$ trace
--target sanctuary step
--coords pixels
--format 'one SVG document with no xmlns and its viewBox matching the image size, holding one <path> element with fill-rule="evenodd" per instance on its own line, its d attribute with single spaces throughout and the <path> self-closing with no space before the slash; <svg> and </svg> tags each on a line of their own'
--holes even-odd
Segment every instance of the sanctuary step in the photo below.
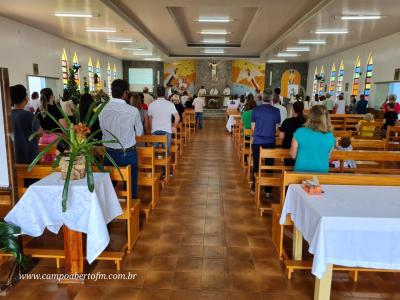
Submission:
<svg viewBox="0 0 400 300">
<path fill-rule="evenodd" d="M 204 109 L 203 116 L 204 119 L 224 119 L 226 116 L 226 109 Z"/>
</svg>

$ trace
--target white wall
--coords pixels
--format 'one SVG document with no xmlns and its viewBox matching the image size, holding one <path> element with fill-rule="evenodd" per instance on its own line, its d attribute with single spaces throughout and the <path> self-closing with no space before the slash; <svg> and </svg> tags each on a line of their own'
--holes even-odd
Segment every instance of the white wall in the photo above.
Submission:
<svg viewBox="0 0 400 300">
<path fill-rule="evenodd" d="M 88 69 L 87 64 L 90 55 L 95 69 L 97 59 L 100 59 L 102 84 L 107 77 L 107 65 L 109 61 L 112 67 L 115 63 L 117 70 L 117 78 L 122 78 L 122 61 L 118 59 L 88 48 L 44 32 L 34 28 L 0 16 L 0 66 L 5 67 L 9 69 L 10 85 L 22 83 L 27 87 L 27 74 L 33 75 L 33 63 L 39 64 L 39 76 L 48 76 L 60 78 L 59 82 L 58 91 L 62 91 L 62 84 L 61 57 L 63 48 L 65 48 L 67 53 L 70 66 L 72 65 L 72 58 L 75 50 L 82 68 L 80 70 L 80 80 L 83 85 L 83 77 L 88 77 Z"/>
<path fill-rule="evenodd" d="M 343 92 L 347 82 L 350 86 L 347 93 L 347 101 L 351 93 L 353 86 L 353 81 L 354 67 L 356 62 L 357 56 L 360 56 L 362 67 L 362 73 L 360 83 L 360 89 L 359 94 L 363 93 L 365 84 L 366 66 L 369 54 L 372 53 L 374 62 L 374 68 L 372 82 L 393 81 L 395 69 L 400 67 L 400 32 L 347 50 L 327 57 L 312 61 L 309 64 L 307 91 L 308 96 L 312 94 L 313 83 L 315 68 L 318 67 L 318 73 L 323 65 L 325 70 L 325 84 L 327 84 L 329 90 L 329 80 L 332 64 L 335 63 L 337 72 L 339 68 L 342 58 L 345 66 L 345 73 L 343 81 Z M 375 94 L 376 86 L 372 83 L 370 99 L 370 107 L 375 107 L 379 106 L 385 99 L 375 99 Z"/>
</svg>

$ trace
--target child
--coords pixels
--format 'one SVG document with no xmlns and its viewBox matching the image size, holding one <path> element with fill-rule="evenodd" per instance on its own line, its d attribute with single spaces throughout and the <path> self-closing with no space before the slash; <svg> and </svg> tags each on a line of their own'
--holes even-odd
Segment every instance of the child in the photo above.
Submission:
<svg viewBox="0 0 400 300">
<path fill-rule="evenodd" d="M 388 126 L 395 126 L 396 120 L 397 122 L 398 117 L 397 113 L 395 111 L 395 103 L 391 102 L 390 101 L 387 105 L 388 112 L 387 110 L 384 115 L 384 119 L 385 121 L 382 130 L 382 136 L 385 137 L 386 135 L 386 131 Z"/>
<path fill-rule="evenodd" d="M 342 137 L 338 142 L 336 149 L 340 151 L 352 151 L 353 149 L 351 143 L 351 139 L 348 137 Z M 345 160 L 343 163 L 343 167 L 346 168 L 356 168 L 356 162 L 353 160 Z M 332 163 L 335 168 L 339 168 L 340 166 L 340 161 L 332 161 Z"/>
<path fill-rule="evenodd" d="M 370 113 L 368 113 L 362 118 L 364 119 L 360 120 L 356 126 L 357 131 L 359 136 L 366 137 L 373 137 L 375 134 L 375 125 L 367 126 L 363 126 L 362 127 L 363 123 L 373 123 L 374 121 L 374 115 Z"/>
</svg>

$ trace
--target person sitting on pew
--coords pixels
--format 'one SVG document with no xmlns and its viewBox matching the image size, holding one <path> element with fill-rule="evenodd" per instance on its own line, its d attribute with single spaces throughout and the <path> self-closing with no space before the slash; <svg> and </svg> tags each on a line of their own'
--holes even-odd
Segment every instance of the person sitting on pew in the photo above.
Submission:
<svg viewBox="0 0 400 300">
<path fill-rule="evenodd" d="M 356 125 L 356 129 L 358 133 L 359 136 L 366 137 L 373 137 L 375 132 L 375 126 L 362 126 L 363 123 L 373 123 L 374 121 L 374 115 L 371 113 L 367 113 L 363 118 L 363 119 L 359 121 Z"/>
<path fill-rule="evenodd" d="M 328 173 L 329 169 L 329 161 L 331 153 L 335 145 L 335 140 L 329 115 L 329 113 L 322 105 L 315 105 L 310 111 L 304 127 L 298 129 L 294 134 L 290 150 L 291 157 L 296 160 L 294 170 L 297 172 L 307 172 Z"/>
<path fill-rule="evenodd" d="M 252 110 L 256 107 L 256 103 L 251 93 L 248 97 L 248 99 L 244 107 L 241 117 L 243 124 L 243 128 L 246 129 L 251 129 L 251 120 Z"/>
<path fill-rule="evenodd" d="M 398 115 L 395 110 L 395 103 L 391 102 L 387 105 L 388 112 L 387 110 L 384 115 L 384 122 L 382 130 L 382 136 L 385 137 L 386 137 L 386 133 L 388 125 L 389 126 L 395 126 L 396 123 L 398 119 Z"/>
<path fill-rule="evenodd" d="M 337 150 L 342 151 L 352 151 L 353 149 L 352 145 L 351 144 L 351 139 L 348 137 L 343 137 L 338 140 L 338 144 L 336 147 Z M 353 160 L 345 160 L 343 163 L 343 167 L 346 168 L 356 168 L 357 166 L 355 161 Z M 340 168 L 340 161 L 332 161 L 331 163 L 334 168 Z"/>
</svg>

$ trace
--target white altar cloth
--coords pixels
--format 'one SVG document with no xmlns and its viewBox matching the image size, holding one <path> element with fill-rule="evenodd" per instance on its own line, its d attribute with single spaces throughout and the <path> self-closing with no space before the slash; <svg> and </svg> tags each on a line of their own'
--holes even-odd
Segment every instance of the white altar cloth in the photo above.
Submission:
<svg viewBox="0 0 400 300">
<path fill-rule="evenodd" d="M 52 232 L 57 234 L 62 225 L 66 225 L 69 229 L 87 234 L 86 256 L 89 263 L 92 263 L 104 250 L 107 246 L 110 240 L 109 234 L 107 228 L 107 223 L 123 213 L 108 172 L 107 173 L 94 173 L 95 190 L 91 194 L 88 189 L 87 184 L 87 179 L 75 180 L 70 180 L 69 194 L 67 202 L 67 211 L 63 213 L 61 204 L 64 181 L 61 178 L 61 173 L 52 173 L 52 174 L 31 185 L 10 212 L 5 216 L 5 221 L 21 228 L 22 233 L 35 237 L 41 236 L 46 228 Z"/>
<path fill-rule="evenodd" d="M 299 184 L 289 186 L 280 221 L 284 225 L 287 214 L 291 214 L 292 219 L 296 227 L 302 234 L 304 238 L 309 244 L 309 252 L 314 254 L 312 272 L 317 278 L 322 278 L 328 264 L 335 264 L 343 266 L 400 270 L 400 187 L 368 186 L 353 186 L 323 185 L 324 195 L 308 195 Z"/>
</svg>

